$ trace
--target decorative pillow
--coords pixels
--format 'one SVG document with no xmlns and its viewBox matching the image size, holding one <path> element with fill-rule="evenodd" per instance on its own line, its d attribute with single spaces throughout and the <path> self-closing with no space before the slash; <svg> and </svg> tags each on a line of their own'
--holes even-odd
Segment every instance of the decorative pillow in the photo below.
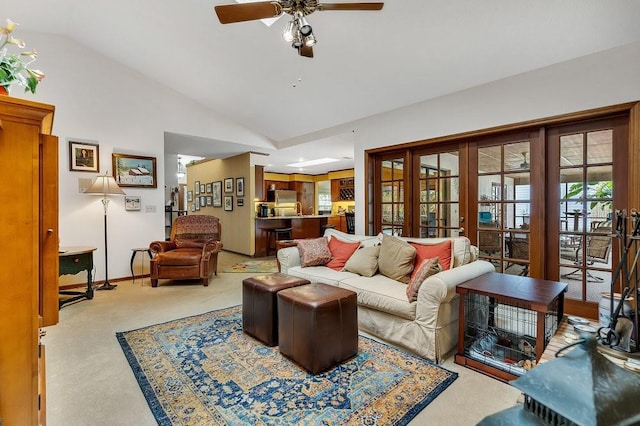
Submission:
<svg viewBox="0 0 640 426">
<path fill-rule="evenodd" d="M 319 238 L 311 239 L 303 239 L 295 240 L 300 254 L 301 262 L 301 267 L 324 265 L 331 260 L 331 253 L 329 250 L 327 239 L 323 237 Z"/>
<path fill-rule="evenodd" d="M 414 267 L 414 261 L 416 254 L 416 249 L 408 243 L 398 238 L 391 236 L 383 235 L 378 261 L 378 266 L 381 273 L 389 278 L 405 283 L 409 282 L 411 273 Z"/>
<path fill-rule="evenodd" d="M 365 247 L 358 248 L 347 261 L 344 267 L 344 270 L 358 274 L 365 277 L 370 277 L 376 274 L 378 270 L 378 260 L 380 249 L 380 245 Z"/>
<path fill-rule="evenodd" d="M 414 273 L 415 276 L 416 271 L 423 260 L 438 257 L 439 259 L 439 263 L 444 271 L 451 269 L 452 262 L 451 245 L 451 240 L 448 240 L 441 243 L 435 244 L 422 244 L 411 242 L 410 243 L 416 250 L 416 255 Z"/>
<path fill-rule="evenodd" d="M 331 255 L 331 260 L 324 266 L 326 266 L 337 271 L 343 270 L 346 262 L 351 256 L 360 246 L 360 242 L 348 242 L 342 241 L 337 238 L 331 238 L 328 243 L 328 245 Z"/>
<path fill-rule="evenodd" d="M 437 257 L 430 259 L 424 259 L 416 269 L 406 289 L 407 298 L 409 302 L 416 301 L 419 289 L 426 278 L 443 270 L 439 264 L 439 260 Z"/>
<path fill-rule="evenodd" d="M 216 238 L 216 234 L 210 233 L 212 234 L 184 234 L 176 235 L 174 239 L 177 248 L 202 248 L 205 242 Z"/>
</svg>

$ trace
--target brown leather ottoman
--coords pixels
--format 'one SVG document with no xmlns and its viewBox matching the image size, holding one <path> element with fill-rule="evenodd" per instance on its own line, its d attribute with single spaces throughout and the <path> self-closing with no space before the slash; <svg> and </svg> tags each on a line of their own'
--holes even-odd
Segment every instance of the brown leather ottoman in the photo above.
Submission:
<svg viewBox="0 0 640 426">
<path fill-rule="evenodd" d="M 243 280 L 243 307 L 242 311 L 243 325 L 243 330 L 269 346 L 273 346 L 278 344 L 278 327 L 277 304 L 276 295 L 278 291 L 306 284 L 310 284 L 308 280 L 280 273 L 256 276 L 249 278 Z"/>
<path fill-rule="evenodd" d="M 357 354 L 358 346 L 357 296 L 355 292 L 323 283 L 315 283 L 280 291 L 277 295 L 278 303 L 278 331 L 280 352 L 296 362 L 313 374 L 324 371 Z"/>
</svg>

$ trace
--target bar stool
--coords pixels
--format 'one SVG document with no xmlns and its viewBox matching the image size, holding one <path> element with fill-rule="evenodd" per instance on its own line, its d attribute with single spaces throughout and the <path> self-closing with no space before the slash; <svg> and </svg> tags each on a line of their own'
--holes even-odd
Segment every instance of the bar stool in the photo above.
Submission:
<svg viewBox="0 0 640 426">
<path fill-rule="evenodd" d="M 321 227 L 323 234 L 328 229 L 335 229 L 335 225 L 331 224 L 324 224 L 326 225 L 322 225 Z"/>
<path fill-rule="evenodd" d="M 288 240 L 292 240 L 292 227 L 287 228 L 269 228 L 263 229 L 267 234 L 266 243 L 267 241 L 266 254 L 269 257 L 271 248 L 272 248 L 271 243 L 272 235 L 274 239 L 274 249 L 277 251 L 276 245 L 277 241 Z"/>
</svg>

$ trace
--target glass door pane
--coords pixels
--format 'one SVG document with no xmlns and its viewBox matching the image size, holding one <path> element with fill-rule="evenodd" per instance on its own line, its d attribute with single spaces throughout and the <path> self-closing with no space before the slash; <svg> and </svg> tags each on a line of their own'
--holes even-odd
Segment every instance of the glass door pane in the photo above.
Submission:
<svg viewBox="0 0 640 426">
<path fill-rule="evenodd" d="M 381 202 L 381 231 L 386 234 L 393 235 L 403 235 L 405 209 L 404 202 L 404 161 L 401 157 L 396 159 L 384 160 L 380 162 L 381 190 L 380 198 Z"/>
<path fill-rule="evenodd" d="M 460 235 L 459 202 L 459 154 L 457 150 L 419 156 L 418 185 L 420 189 L 417 210 L 420 216 L 418 222 L 418 237 L 454 237 Z"/>
<path fill-rule="evenodd" d="M 560 280 L 570 285 L 566 297 L 589 302 L 596 302 L 600 300 L 602 292 L 609 291 L 612 274 L 612 262 L 611 249 L 612 245 L 613 161 L 613 129 L 579 132 L 559 136 L 560 189 L 559 212 L 560 230 L 558 259 Z"/>
<path fill-rule="evenodd" d="M 530 181 L 530 140 L 520 140 L 518 141 L 507 141 L 498 145 L 478 147 L 477 206 L 477 241 L 480 252 L 480 257 L 493 263 L 497 271 L 509 274 L 529 275 L 530 249 L 529 251 L 530 235 L 531 190 Z"/>
</svg>

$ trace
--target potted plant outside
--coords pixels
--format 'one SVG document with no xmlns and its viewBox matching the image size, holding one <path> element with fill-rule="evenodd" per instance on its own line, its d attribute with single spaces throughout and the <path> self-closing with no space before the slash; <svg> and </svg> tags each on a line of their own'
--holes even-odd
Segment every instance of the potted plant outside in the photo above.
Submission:
<svg viewBox="0 0 640 426">
<path fill-rule="evenodd" d="M 26 92 L 35 93 L 37 85 L 45 76 L 43 72 L 29 67 L 37 58 L 37 53 L 35 50 L 31 51 L 20 51 L 25 48 L 25 43 L 21 40 L 14 38 L 12 34 L 18 24 L 8 19 L 6 26 L 0 26 L 0 93 L 8 94 L 11 86 L 16 85 L 23 86 Z M 20 50 L 14 53 L 9 50 L 10 47 L 15 47 Z"/>
</svg>

